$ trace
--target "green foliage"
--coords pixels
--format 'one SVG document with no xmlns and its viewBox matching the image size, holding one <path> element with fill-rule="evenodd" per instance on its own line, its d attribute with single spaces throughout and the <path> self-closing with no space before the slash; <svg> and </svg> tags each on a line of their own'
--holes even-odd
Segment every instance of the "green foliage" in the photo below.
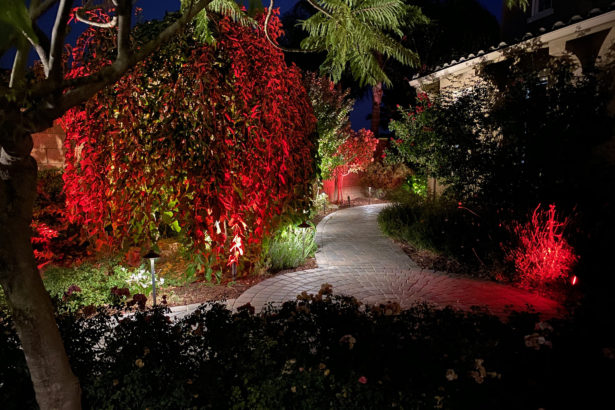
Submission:
<svg viewBox="0 0 615 410">
<path fill-rule="evenodd" d="M 583 77 L 574 77 L 572 62 L 565 58 L 540 59 L 539 54 L 520 50 L 511 52 L 506 61 L 484 67 L 480 82 L 463 93 L 445 94 L 435 101 L 429 101 L 426 96 L 420 96 L 415 109 L 399 109 L 402 118 L 391 123 L 390 129 L 397 135 L 387 155 L 387 161 L 405 163 L 414 168 L 439 178 L 456 198 L 485 206 L 489 204 L 496 208 L 504 207 L 517 210 L 524 215 L 539 203 L 565 202 L 569 208 L 585 194 L 589 173 L 596 170 L 597 148 L 611 137 L 612 120 L 606 110 L 610 71 L 599 73 L 587 71 Z"/>
<path fill-rule="evenodd" d="M 353 298 L 331 297 L 326 287 L 318 295 L 287 303 L 277 310 L 256 316 L 243 309 L 233 314 L 219 305 L 206 305 L 182 320 L 170 322 L 161 308 L 122 317 L 101 311 L 91 317 L 59 316 L 58 322 L 74 372 L 80 378 L 84 408 L 299 408 L 438 408 L 464 409 L 581 408 L 609 408 L 608 404 L 613 365 L 594 338 L 588 336 L 582 322 L 555 320 L 545 324 L 533 313 L 511 314 L 506 323 L 478 309 L 470 314 L 450 309 L 438 310 L 419 305 L 401 313 L 396 305 L 363 308 Z M 0 392 L 4 408 L 30 408 L 34 402 L 30 378 L 10 319 L 0 313 Z"/>
<path fill-rule="evenodd" d="M 321 67 L 321 73 L 328 75 L 337 83 L 348 65 L 352 75 L 362 86 L 379 84 L 392 85 L 378 61 L 379 56 L 395 59 L 405 65 L 413 66 L 418 63 L 418 56 L 413 52 L 403 47 L 392 35 L 402 38 L 403 34 L 402 29 L 405 25 L 428 21 L 417 6 L 406 6 L 402 0 L 322 0 L 317 2 L 319 12 L 299 24 L 310 35 L 302 41 L 301 46 L 304 50 L 326 51 L 327 55 Z"/>
<path fill-rule="evenodd" d="M 504 4 L 507 8 L 511 8 L 518 7 L 522 10 L 525 11 L 527 8 L 529 4 L 529 0 L 505 0 Z"/>
<path fill-rule="evenodd" d="M 321 192 L 321 193 L 317 195 L 315 199 L 312 200 L 312 205 L 311 209 L 310 218 L 312 218 L 321 211 L 326 209 L 329 203 L 327 194 L 323 192 Z"/>
<path fill-rule="evenodd" d="M 0 6 L 0 57 L 4 51 L 12 46 L 16 46 L 20 48 L 27 45 L 30 39 L 34 44 L 38 43 L 38 38 L 33 29 L 31 20 L 28 13 L 25 2 L 21 0 L 4 0 Z"/>
<path fill-rule="evenodd" d="M 278 232 L 269 243 L 266 257 L 272 270 L 275 271 L 301 266 L 307 257 L 313 256 L 317 248 L 315 241 L 315 228 L 300 228 L 293 225 L 289 225 Z"/>
<path fill-rule="evenodd" d="M 389 125 L 389 129 L 396 135 L 386 152 L 385 163 L 390 164 L 406 164 L 424 175 L 433 175 L 437 173 L 441 165 L 441 154 L 444 143 L 440 141 L 435 131 L 435 127 L 438 120 L 438 112 L 432 108 L 433 104 L 425 94 L 418 94 L 416 107 L 407 109 L 397 106 L 400 120 L 392 120 Z"/>
<path fill-rule="evenodd" d="M 387 193 L 396 189 L 403 185 L 411 175 L 411 171 L 403 164 L 384 164 L 378 160 L 368 165 L 361 177 L 361 183 L 364 188 L 372 187 L 372 190 L 383 190 Z"/>
<path fill-rule="evenodd" d="M 339 148 L 350 135 L 350 128 L 349 113 L 353 110 L 354 100 L 349 97 L 350 89 L 342 90 L 340 86 L 335 84 L 325 77 L 319 77 L 314 73 L 308 72 L 304 77 L 303 82 L 311 102 L 317 121 L 318 143 L 318 156 L 320 163 L 321 179 L 326 180 L 331 178 L 334 169 L 344 163 L 344 158 L 337 155 Z"/>
<path fill-rule="evenodd" d="M 503 228 L 498 226 L 500 218 L 504 216 L 497 212 L 492 215 L 480 213 L 461 204 L 444 198 L 436 200 L 429 200 L 414 194 L 402 195 L 403 201 L 389 206 L 382 210 L 378 217 L 380 227 L 384 233 L 394 238 L 411 244 L 420 249 L 426 249 L 445 255 L 462 263 L 471 270 L 467 273 L 478 274 L 477 270 L 486 264 L 488 268 L 503 269 L 504 254 L 498 243 L 509 241 L 509 233 Z M 499 273 L 513 274 L 507 270 Z"/>
<path fill-rule="evenodd" d="M 415 174 L 409 177 L 407 183 L 411 191 L 418 196 L 424 198 L 427 196 L 427 177 Z"/>
<path fill-rule="evenodd" d="M 212 0 L 209 4 L 196 15 L 194 19 L 195 27 L 195 36 L 203 43 L 211 45 L 216 44 L 216 38 L 215 27 L 212 26 L 212 21 L 216 18 L 211 14 L 217 14 L 230 17 L 233 21 L 245 26 L 257 27 L 256 21 L 252 18 L 254 14 L 246 14 L 239 3 L 233 0 Z M 181 0 L 182 12 L 193 2 L 190 0 Z M 252 6 L 252 1 L 250 5 Z"/>
<path fill-rule="evenodd" d="M 88 305 L 100 306 L 106 304 L 110 305 L 118 302 L 112 293 L 111 289 L 115 287 L 119 289 L 128 288 L 131 294 L 141 293 L 147 295 L 151 292 L 151 276 L 146 268 L 142 267 L 132 269 L 128 269 L 120 265 L 115 261 L 111 260 L 93 264 L 85 263 L 79 266 L 67 268 L 53 266 L 47 269 L 43 278 L 43 282 L 52 299 L 57 300 L 59 310 L 77 310 Z M 165 279 L 159 278 L 157 284 L 162 285 Z"/>
</svg>

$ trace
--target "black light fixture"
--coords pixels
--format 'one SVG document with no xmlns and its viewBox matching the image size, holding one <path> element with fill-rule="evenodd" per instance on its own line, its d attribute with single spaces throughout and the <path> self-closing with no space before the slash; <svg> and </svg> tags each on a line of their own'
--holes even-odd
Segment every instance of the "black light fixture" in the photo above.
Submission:
<svg viewBox="0 0 615 410">
<path fill-rule="evenodd" d="M 144 259 L 149 260 L 150 264 L 152 280 L 152 290 L 153 304 L 155 307 L 156 303 L 156 289 L 155 266 L 155 261 L 161 256 L 152 249 L 150 249 L 143 257 Z"/>
</svg>

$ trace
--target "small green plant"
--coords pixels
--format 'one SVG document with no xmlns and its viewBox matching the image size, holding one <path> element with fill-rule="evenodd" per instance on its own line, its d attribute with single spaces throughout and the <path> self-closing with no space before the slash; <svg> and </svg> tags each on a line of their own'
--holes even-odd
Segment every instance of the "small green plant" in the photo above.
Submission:
<svg viewBox="0 0 615 410">
<path fill-rule="evenodd" d="M 319 194 L 313 199 L 312 200 L 312 207 L 311 205 L 312 214 L 318 214 L 320 211 L 325 210 L 328 204 L 328 195 L 323 192 Z"/>
<path fill-rule="evenodd" d="M 52 299 L 56 301 L 60 311 L 74 311 L 86 306 L 92 305 L 97 306 L 118 304 L 126 300 L 129 295 L 140 293 L 149 294 L 151 290 L 151 277 L 145 268 L 126 268 L 120 265 L 114 260 L 107 260 L 96 264 L 88 263 L 69 268 L 65 267 L 50 266 L 45 272 L 43 282 Z M 164 283 L 164 278 L 158 278 L 157 283 L 161 285 Z M 0 305 L 4 304 L 0 300 Z"/>
<path fill-rule="evenodd" d="M 220 283 L 221 281 L 223 272 L 219 269 L 214 270 L 208 257 L 204 256 L 202 253 L 193 251 L 186 256 L 190 260 L 185 271 L 185 283 L 193 281 L 197 274 L 203 274 L 203 277 L 209 282 L 215 279 L 216 283 Z"/>
<path fill-rule="evenodd" d="M 293 225 L 289 225 L 278 232 L 274 237 L 269 244 L 267 255 L 271 269 L 275 271 L 296 267 L 301 265 L 307 257 L 313 255 L 316 250 L 315 235 L 315 229 L 299 228 Z"/>
<path fill-rule="evenodd" d="M 120 276 L 124 276 L 128 275 L 127 283 L 133 294 L 136 293 L 140 293 L 148 296 L 152 291 L 152 281 L 151 274 L 143 265 L 131 271 L 123 266 L 116 266 L 113 272 L 119 272 Z M 165 279 L 159 276 L 156 280 L 157 285 L 163 286 Z"/>
</svg>

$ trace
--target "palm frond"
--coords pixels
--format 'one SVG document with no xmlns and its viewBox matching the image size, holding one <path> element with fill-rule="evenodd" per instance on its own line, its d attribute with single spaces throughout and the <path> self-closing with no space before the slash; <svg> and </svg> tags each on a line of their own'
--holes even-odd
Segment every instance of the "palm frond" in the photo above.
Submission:
<svg viewBox="0 0 615 410">
<path fill-rule="evenodd" d="M 244 26 L 256 27 L 257 25 L 256 21 L 250 17 L 241 9 L 240 5 L 233 0 L 212 0 L 205 9 L 201 10 L 194 19 L 195 23 L 195 31 L 198 38 L 203 42 L 209 44 L 215 44 L 215 38 L 211 30 L 210 25 L 211 20 L 208 12 L 215 13 L 229 17 L 234 21 Z"/>
<path fill-rule="evenodd" d="M 330 76 L 334 82 L 339 81 L 344 70 L 348 67 L 352 75 L 362 85 L 374 85 L 381 82 L 390 86 L 391 83 L 378 62 L 377 54 L 397 60 L 403 64 L 413 66 L 418 64 L 418 57 L 416 53 L 406 48 L 391 36 L 403 37 L 402 28 L 426 22 L 427 18 L 421 12 L 419 8 L 406 6 L 402 0 L 311 0 L 317 2 L 318 6 L 327 13 L 319 12 L 308 19 L 300 22 L 300 26 L 309 36 L 300 43 L 302 48 L 324 48 L 328 53 L 320 71 Z"/>
</svg>

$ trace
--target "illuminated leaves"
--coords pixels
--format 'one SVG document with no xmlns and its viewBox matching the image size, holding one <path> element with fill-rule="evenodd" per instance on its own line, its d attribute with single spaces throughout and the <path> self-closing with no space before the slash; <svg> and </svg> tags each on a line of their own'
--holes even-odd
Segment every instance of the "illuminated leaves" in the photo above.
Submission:
<svg viewBox="0 0 615 410">
<path fill-rule="evenodd" d="M 522 282 L 528 285 L 544 284 L 562 278 L 566 278 L 571 271 L 578 258 L 573 249 L 564 238 L 564 231 L 569 220 L 558 218 L 555 205 L 550 205 L 548 210 L 542 209 L 539 203 L 532 214 L 530 221 L 524 224 L 516 223 L 513 227 L 513 231 L 518 240 L 518 246 L 508 251 L 508 257 L 513 261 Z"/>
<path fill-rule="evenodd" d="M 275 228 L 281 216 L 305 207 L 315 172 L 313 161 L 315 146 L 312 135 L 316 122 L 297 68 L 286 66 L 283 56 L 269 45 L 261 30 L 234 24 L 228 18 L 217 22 L 218 39 L 215 47 L 199 44 L 187 36 L 170 44 L 147 63 L 139 65 L 112 88 L 100 93 L 83 107 L 69 112 L 64 120 L 67 131 L 67 168 L 65 174 L 68 211 L 72 219 L 86 225 L 89 232 L 99 243 L 114 246 L 140 245 L 155 240 L 166 230 L 178 232 L 217 265 L 236 262 L 242 257 L 249 261 L 259 254 L 262 237 Z M 280 25 L 275 18 L 271 25 Z"/>
</svg>

